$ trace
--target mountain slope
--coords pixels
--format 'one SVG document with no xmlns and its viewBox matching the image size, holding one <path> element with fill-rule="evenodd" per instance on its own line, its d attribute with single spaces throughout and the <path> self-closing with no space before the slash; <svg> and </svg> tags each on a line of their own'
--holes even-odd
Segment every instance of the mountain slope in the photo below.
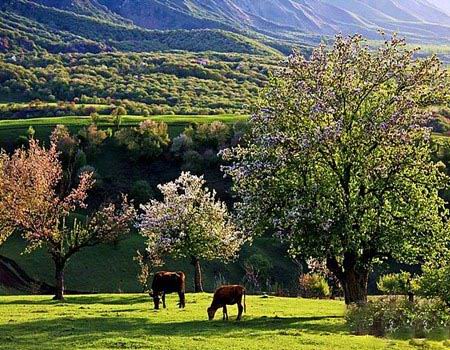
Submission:
<svg viewBox="0 0 450 350">
<path fill-rule="evenodd" d="M 219 30 L 208 30 L 202 29 L 189 31 L 183 30 L 159 31 L 148 30 L 131 24 L 98 3 L 91 0 L 81 0 L 56 2 L 56 0 L 38 0 L 34 1 L 20 0 L 5 0 L 0 5 L 0 52 L 18 51 L 22 50 L 26 51 L 44 49 L 52 53 L 67 52 L 89 52 L 96 53 L 104 51 L 167 51 L 174 50 L 230 52 L 260 54 L 275 53 L 273 49 L 240 34 Z M 44 3 L 50 5 L 55 3 L 59 7 L 47 7 Z"/>
<path fill-rule="evenodd" d="M 153 29 L 186 28 L 217 28 L 254 31 L 265 34 L 269 31 L 271 36 L 282 38 L 298 38 L 298 34 L 331 35 L 341 32 L 346 34 L 361 33 L 373 39 L 378 37 L 378 30 L 396 31 L 414 41 L 439 43 L 450 41 L 450 16 L 446 11 L 444 0 L 264 0 L 257 1 L 249 0 L 97 0 L 99 4 L 103 5 L 112 11 L 140 26 Z"/>
</svg>

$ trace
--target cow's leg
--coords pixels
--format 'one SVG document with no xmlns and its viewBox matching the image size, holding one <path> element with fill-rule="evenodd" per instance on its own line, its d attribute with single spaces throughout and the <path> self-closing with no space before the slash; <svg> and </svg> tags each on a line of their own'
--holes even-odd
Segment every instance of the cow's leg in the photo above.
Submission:
<svg viewBox="0 0 450 350">
<path fill-rule="evenodd" d="M 184 308 L 185 306 L 185 296 L 183 292 L 178 292 L 179 298 L 179 308 Z"/>
<path fill-rule="evenodd" d="M 225 304 L 223 307 L 223 320 L 228 320 L 227 306 Z"/>
<path fill-rule="evenodd" d="M 241 318 L 243 311 L 243 307 L 241 302 L 240 300 L 237 304 L 238 310 L 238 314 L 237 319 L 238 321 L 242 319 Z"/>
<path fill-rule="evenodd" d="M 163 291 L 162 296 L 163 308 L 166 308 L 166 304 L 165 299 L 166 294 L 165 291 Z"/>
</svg>

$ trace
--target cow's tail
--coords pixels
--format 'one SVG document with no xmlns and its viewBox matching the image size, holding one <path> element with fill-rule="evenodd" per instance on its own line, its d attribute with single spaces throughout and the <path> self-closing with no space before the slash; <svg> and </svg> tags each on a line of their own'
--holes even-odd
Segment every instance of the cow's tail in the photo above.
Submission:
<svg viewBox="0 0 450 350">
<path fill-rule="evenodd" d="M 246 299 L 245 301 L 246 297 L 246 291 L 245 288 L 243 292 L 244 302 L 244 313 L 246 313 Z"/>
</svg>

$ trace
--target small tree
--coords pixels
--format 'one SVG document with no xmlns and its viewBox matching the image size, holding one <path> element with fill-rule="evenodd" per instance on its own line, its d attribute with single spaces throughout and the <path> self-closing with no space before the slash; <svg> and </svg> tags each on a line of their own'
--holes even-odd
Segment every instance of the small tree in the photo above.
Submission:
<svg viewBox="0 0 450 350">
<path fill-rule="evenodd" d="M 366 302 L 368 276 L 374 263 L 389 258 L 412 262 L 417 261 L 420 255 L 442 247 L 449 236 L 444 224 L 446 211 L 438 192 L 449 180 L 431 158 L 430 131 L 426 126 L 431 115 L 424 108 L 447 97 L 446 74 L 436 57 L 419 60 L 414 58 L 415 50 L 406 50 L 404 41 L 394 38 L 375 51 L 368 48 L 359 35 L 349 38 L 337 37 L 332 49 L 321 46 L 315 50 L 309 60 L 296 53 L 289 58 L 286 68 L 271 79 L 262 99 L 259 111 L 250 121 L 250 131 L 245 146 L 226 151 L 224 157 L 235 163 L 223 169 L 233 178 L 239 201 L 236 206 L 240 223 L 251 232 L 275 231 L 278 237 L 290 243 L 291 256 L 304 255 L 321 260 L 325 259 L 328 267 L 342 283 L 346 304 Z"/>
<path fill-rule="evenodd" d="M 69 189 L 63 183 L 63 171 L 61 162 L 58 157 L 57 144 L 53 138 L 49 150 L 39 146 L 38 142 L 32 139 L 28 149 L 20 148 L 11 156 L 2 153 L 0 197 L 1 201 L 0 210 L 1 214 L 7 213 L 6 218 L 7 227 L 12 227 L 20 231 L 28 242 L 27 252 L 43 245 L 46 247 L 55 265 L 55 274 L 56 286 L 55 299 L 64 300 L 64 270 L 67 262 L 73 255 L 84 247 L 97 245 L 103 242 L 116 241 L 120 235 L 127 234 L 130 230 L 130 223 L 136 212 L 124 197 L 120 205 L 109 203 L 84 219 L 77 219 L 74 213 L 79 208 L 86 208 L 87 191 L 94 185 L 91 173 L 85 172 L 80 175 L 77 187 Z"/>
<path fill-rule="evenodd" d="M 145 205 L 141 206 L 143 213 L 140 217 L 138 226 L 143 236 L 147 238 L 148 251 L 155 252 L 160 256 L 171 255 L 177 258 L 189 258 L 195 269 L 195 292 L 203 291 L 200 261 L 216 259 L 230 260 L 235 257 L 245 240 L 244 236 L 235 226 L 225 204 L 216 199 L 216 193 L 204 187 L 205 183 L 204 177 L 199 177 L 183 172 L 179 178 L 172 182 L 158 186 L 164 198 L 161 202 L 154 200 Z"/>
<path fill-rule="evenodd" d="M 113 110 L 111 114 L 112 116 L 112 122 L 118 131 L 122 123 L 123 116 L 127 115 L 127 111 L 126 110 L 123 106 L 119 106 L 119 107 Z"/>
</svg>

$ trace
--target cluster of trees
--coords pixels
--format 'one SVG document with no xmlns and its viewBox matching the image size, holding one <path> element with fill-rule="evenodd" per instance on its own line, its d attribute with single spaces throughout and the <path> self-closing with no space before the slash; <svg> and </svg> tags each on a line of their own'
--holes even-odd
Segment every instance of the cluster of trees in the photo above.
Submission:
<svg viewBox="0 0 450 350">
<path fill-rule="evenodd" d="M 207 169 L 215 166 L 220 163 L 220 158 L 217 153 L 221 150 L 231 146 L 235 146 L 240 143 L 246 131 L 247 127 L 247 123 L 236 123 L 231 126 L 221 122 L 217 121 L 215 122 L 190 125 L 185 129 L 181 135 L 173 139 L 170 150 L 176 159 L 182 160 L 182 169 L 188 171 L 198 174 L 202 173 Z"/>
<path fill-rule="evenodd" d="M 137 227 L 147 240 L 147 259 L 156 266 L 167 255 L 190 258 L 196 269 L 196 289 L 201 290 L 200 259 L 232 259 L 245 242 L 258 235 L 271 234 L 290 245 L 289 256 L 299 259 L 311 258 L 324 263 L 341 285 L 347 304 L 366 303 L 368 275 L 376 264 L 389 259 L 409 263 L 425 263 L 422 285 L 427 285 L 430 297 L 445 289 L 443 277 L 449 271 L 446 259 L 450 246 L 447 204 L 440 194 L 449 181 L 444 164 L 435 162 L 429 124 L 431 115 L 427 110 L 428 106 L 449 101 L 447 76 L 436 57 L 420 60 L 414 59 L 414 50 L 407 50 L 403 41 L 395 37 L 376 51 L 370 51 L 360 36 L 347 38 L 338 37 L 332 48 L 318 47 L 308 61 L 297 53 L 290 57 L 287 68 L 273 77 L 264 91 L 258 110 L 246 127 L 230 127 L 221 123 L 191 126 L 172 142 L 171 152 L 183 159 L 189 154 L 220 151 L 226 162 L 222 170 L 232 178 L 237 200 L 234 207 L 235 216 L 231 216 L 224 203 L 217 200 L 214 193 L 205 188 L 203 178 L 183 172 L 179 179 L 160 186 L 162 200 L 152 200 L 141 207 Z M 48 153 L 32 141 L 29 150 L 22 149 L 10 156 L 4 154 L 1 168 L 4 173 L 0 181 L 0 221 L 5 228 L 20 227 L 27 237 L 36 237 L 21 220 L 23 210 L 37 211 L 38 216 L 26 215 L 44 222 L 39 210 L 48 208 L 47 201 L 69 208 L 44 217 L 57 217 L 48 231 L 50 236 L 67 237 L 63 232 L 78 232 L 78 221 L 74 221 L 73 229 L 66 229 L 68 220 L 75 207 L 83 204 L 86 192 L 92 185 L 92 173 L 80 173 L 78 178 L 63 175 L 46 156 L 58 164 L 72 164 L 73 154 L 70 139 L 60 130 L 56 130 Z M 169 144 L 166 125 L 154 122 L 145 122 L 138 127 L 115 132 L 119 141 L 131 151 L 155 157 Z M 52 179 L 45 191 L 17 191 L 18 198 L 9 205 L 9 188 L 16 188 L 7 180 L 18 176 L 14 169 L 36 153 L 45 160 L 38 170 L 24 171 L 23 189 L 35 180 L 37 190 Z M 55 201 L 49 188 L 65 189 L 67 194 Z M 323 290 L 323 284 L 319 278 L 308 278 L 303 282 Z M 72 191 L 67 192 L 67 186 L 54 186 L 70 180 Z M 125 202 L 120 213 L 130 213 L 129 205 Z M 55 170 L 56 175 L 44 176 L 46 168 Z M 14 222 L 7 214 L 15 211 L 19 213 Z M 95 131 L 86 129 L 83 135 L 93 134 L 101 138 Z"/>
<path fill-rule="evenodd" d="M 128 100 L 146 105 L 137 106 L 142 114 L 213 114 L 233 112 L 248 112 L 250 107 L 255 102 L 260 87 L 266 84 L 268 71 L 272 64 L 269 58 L 254 56 L 230 54 L 226 55 L 218 54 L 157 53 L 153 54 L 111 54 L 96 55 L 37 55 L 13 56 L 0 56 L 0 93 L 5 99 L 19 95 L 30 101 L 36 99 L 44 101 L 73 101 L 78 98 L 81 103 L 109 104 L 112 100 Z"/>
</svg>

